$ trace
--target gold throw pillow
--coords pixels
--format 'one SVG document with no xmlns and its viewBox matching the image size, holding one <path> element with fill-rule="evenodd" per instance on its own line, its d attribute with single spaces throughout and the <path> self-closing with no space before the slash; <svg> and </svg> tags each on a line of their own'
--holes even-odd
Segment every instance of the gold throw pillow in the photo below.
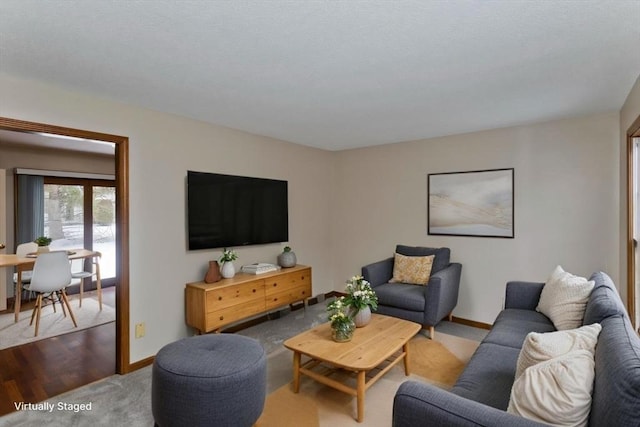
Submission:
<svg viewBox="0 0 640 427">
<path fill-rule="evenodd" d="M 435 255 L 425 256 L 407 256 L 395 253 L 393 275 L 391 282 L 396 282 L 421 285 L 427 285 L 429 280 L 433 262 Z"/>
</svg>

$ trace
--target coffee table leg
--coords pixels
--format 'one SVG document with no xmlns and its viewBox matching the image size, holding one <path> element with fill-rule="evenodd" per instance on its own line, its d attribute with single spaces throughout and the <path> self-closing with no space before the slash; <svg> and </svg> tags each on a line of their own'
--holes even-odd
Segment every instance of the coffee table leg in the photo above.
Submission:
<svg viewBox="0 0 640 427">
<path fill-rule="evenodd" d="M 293 361 L 293 385 L 294 393 L 299 393 L 300 373 L 301 353 L 299 352 L 295 352 L 294 350 Z"/>
<path fill-rule="evenodd" d="M 366 371 L 359 371 L 357 379 L 357 422 L 363 422 L 364 418 L 364 409 L 365 387 L 365 381 Z"/>
<path fill-rule="evenodd" d="M 407 377 L 410 373 L 409 358 L 409 344 L 407 343 L 403 345 L 404 361 L 405 374 Z"/>
</svg>

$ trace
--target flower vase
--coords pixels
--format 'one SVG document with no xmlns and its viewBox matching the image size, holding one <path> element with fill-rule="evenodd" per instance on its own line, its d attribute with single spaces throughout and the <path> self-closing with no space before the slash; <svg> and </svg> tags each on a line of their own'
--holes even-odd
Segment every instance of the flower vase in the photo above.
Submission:
<svg viewBox="0 0 640 427">
<path fill-rule="evenodd" d="M 222 277 L 227 278 L 233 278 L 235 275 L 235 268 L 233 263 L 229 261 L 225 261 L 227 262 L 223 262 L 220 272 Z"/>
<path fill-rule="evenodd" d="M 335 342 L 339 342 L 339 343 L 351 341 L 353 335 L 356 328 L 355 324 L 352 319 L 350 321 L 333 326 L 332 327 L 332 338 Z"/>
<path fill-rule="evenodd" d="M 50 250 L 49 246 L 38 246 L 36 252 L 39 253 L 45 253 L 50 251 Z"/>
<path fill-rule="evenodd" d="M 366 307 L 357 311 L 354 317 L 354 320 L 356 327 L 360 328 L 365 326 L 370 322 L 371 318 L 371 310 L 369 306 L 366 306 Z"/>
</svg>

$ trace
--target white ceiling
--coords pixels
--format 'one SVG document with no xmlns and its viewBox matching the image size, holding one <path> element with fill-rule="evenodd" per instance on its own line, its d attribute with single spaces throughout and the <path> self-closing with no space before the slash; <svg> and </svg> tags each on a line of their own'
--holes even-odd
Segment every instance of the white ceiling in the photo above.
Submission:
<svg viewBox="0 0 640 427">
<path fill-rule="evenodd" d="M 256 1 L 67 1 L 1 0 L 0 5 L 0 72 L 43 81 L 138 106 L 167 112 L 311 146 L 336 150 L 425 138 L 619 110 L 640 72 L 640 0 L 594 1 Z"/>
</svg>

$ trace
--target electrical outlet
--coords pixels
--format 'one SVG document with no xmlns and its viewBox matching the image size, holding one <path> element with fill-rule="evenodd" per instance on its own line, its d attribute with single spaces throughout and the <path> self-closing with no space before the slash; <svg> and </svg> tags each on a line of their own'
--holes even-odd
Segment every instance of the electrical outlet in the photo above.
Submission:
<svg viewBox="0 0 640 427">
<path fill-rule="evenodd" d="M 141 338 L 145 336 L 145 323 L 143 322 L 135 325 L 135 337 L 136 339 Z"/>
</svg>

